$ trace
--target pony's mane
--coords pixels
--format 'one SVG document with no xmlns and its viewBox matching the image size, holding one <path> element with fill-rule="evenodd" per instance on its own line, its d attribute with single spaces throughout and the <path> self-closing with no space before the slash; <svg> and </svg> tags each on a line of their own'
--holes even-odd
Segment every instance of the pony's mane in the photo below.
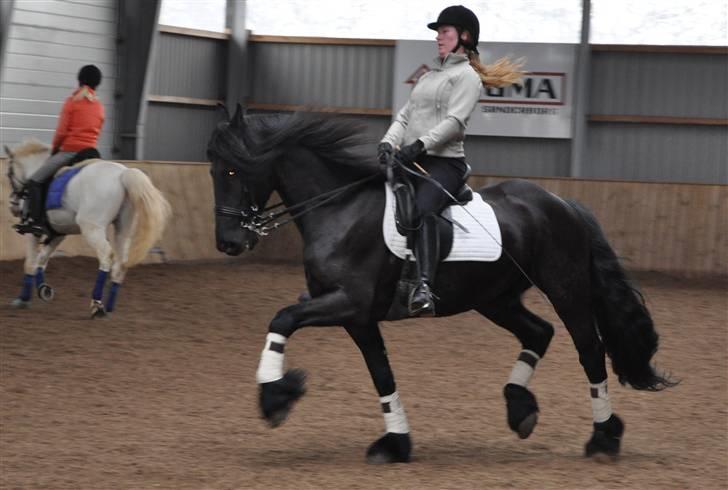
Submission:
<svg viewBox="0 0 728 490">
<path fill-rule="evenodd" d="M 364 125 L 354 120 L 332 115 L 308 113 L 296 113 L 289 115 L 276 114 L 247 116 L 244 128 L 235 128 L 226 122 L 219 123 L 211 138 L 208 148 L 209 152 L 234 165 L 247 174 L 252 175 L 259 174 L 265 166 L 278 159 L 291 148 L 298 147 L 307 149 L 329 164 L 365 169 L 374 171 L 376 167 L 374 159 L 373 142 L 366 134 Z"/>
<path fill-rule="evenodd" d="M 23 141 L 22 143 L 12 150 L 14 156 L 19 158 L 46 152 L 51 151 L 49 146 L 34 138 L 30 138 Z"/>
</svg>

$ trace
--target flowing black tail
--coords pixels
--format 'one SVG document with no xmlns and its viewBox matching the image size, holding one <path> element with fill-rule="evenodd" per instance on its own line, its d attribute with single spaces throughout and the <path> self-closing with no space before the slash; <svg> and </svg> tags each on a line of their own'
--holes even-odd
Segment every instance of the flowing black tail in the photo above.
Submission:
<svg viewBox="0 0 728 490">
<path fill-rule="evenodd" d="M 590 211 L 576 201 L 568 201 L 571 206 L 580 213 L 589 230 L 591 246 L 591 285 L 592 307 L 598 329 L 606 350 L 612 361 L 613 370 L 622 384 L 629 383 L 634 389 L 656 391 L 678 384 L 666 375 L 658 373 L 650 362 L 658 347 L 658 335 L 654 328 L 652 319 L 641 294 L 629 281 L 625 272 L 596 219 Z"/>
</svg>

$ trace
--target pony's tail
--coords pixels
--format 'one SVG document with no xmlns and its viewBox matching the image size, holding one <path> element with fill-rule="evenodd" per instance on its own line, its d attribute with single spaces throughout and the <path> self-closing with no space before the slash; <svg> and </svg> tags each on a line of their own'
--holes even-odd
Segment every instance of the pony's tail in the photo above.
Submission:
<svg viewBox="0 0 728 490">
<path fill-rule="evenodd" d="M 121 181 L 129 196 L 134 210 L 134 230 L 128 255 L 125 265 L 130 267 L 142 261 L 146 256 L 149 250 L 161 237 L 167 222 L 171 214 L 171 206 L 163 195 L 152 183 L 148 176 L 138 169 L 128 168 L 121 173 Z"/>
<path fill-rule="evenodd" d="M 658 373 L 650 362 L 658 347 L 658 336 L 643 297 L 636 287 L 631 284 L 614 251 L 609 244 L 594 215 L 582 205 L 574 201 L 566 201 L 580 214 L 587 226 L 590 239 L 591 261 L 591 305 L 596 324 L 607 353 L 612 361 L 612 367 L 621 384 L 628 384 L 638 390 L 658 391 L 678 384 L 665 374 Z"/>
</svg>

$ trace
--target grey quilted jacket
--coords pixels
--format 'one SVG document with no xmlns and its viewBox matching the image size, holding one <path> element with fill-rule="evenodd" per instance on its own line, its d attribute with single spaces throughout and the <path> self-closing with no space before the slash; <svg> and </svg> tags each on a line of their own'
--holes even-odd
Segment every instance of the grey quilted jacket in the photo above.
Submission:
<svg viewBox="0 0 728 490">
<path fill-rule="evenodd" d="M 420 77 L 410 95 L 408 102 L 399 112 L 385 135 L 381 141 L 389 143 L 394 147 L 412 144 L 417 138 L 422 141 L 428 154 L 443 157 L 464 157 L 464 148 L 463 144 L 466 128 L 471 114 L 475 108 L 480 97 L 482 84 L 479 75 L 470 65 L 466 55 L 450 53 L 442 61 L 439 57 L 434 60 L 432 69 Z"/>
</svg>

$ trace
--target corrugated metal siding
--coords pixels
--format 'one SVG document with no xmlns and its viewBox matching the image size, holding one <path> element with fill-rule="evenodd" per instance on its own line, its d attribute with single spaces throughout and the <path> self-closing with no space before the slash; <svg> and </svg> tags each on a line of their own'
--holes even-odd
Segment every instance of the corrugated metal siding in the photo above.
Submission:
<svg viewBox="0 0 728 490">
<path fill-rule="evenodd" d="M 570 162 L 570 140 L 555 139 L 475 136 L 468 136 L 465 141 L 466 158 L 472 169 L 474 174 L 528 177 L 551 177 L 568 175 Z"/>
<path fill-rule="evenodd" d="M 261 103 L 292 104 L 365 108 L 391 108 L 392 94 L 391 82 L 394 51 L 391 47 L 371 46 L 349 46 L 273 43 L 254 43 L 250 48 L 251 86 L 252 100 Z"/>
<path fill-rule="evenodd" d="M 222 99 L 225 91 L 225 71 L 227 51 L 226 41 L 222 40 L 183 36 L 169 33 L 159 33 L 149 93 L 155 95 L 178 96 L 211 99 Z"/>
<path fill-rule="evenodd" d="M 117 11 L 115 0 L 74 1 L 60 0 L 15 0 L 4 63 L 3 78 L 0 85 L 0 143 L 12 146 L 29 137 L 35 137 L 50 144 L 62 102 L 77 85 L 76 73 L 83 64 L 94 63 L 103 71 L 104 79 L 97 93 L 104 104 L 106 112 L 106 121 L 98 146 L 103 155 L 111 155 L 112 137 L 114 120 L 113 97 L 116 75 L 115 43 Z"/>
<path fill-rule="evenodd" d="M 728 118 L 728 56 L 716 54 L 641 53 L 601 52 L 592 52 L 591 64 L 590 113 L 613 115 L 645 115 L 712 118 Z"/>
<path fill-rule="evenodd" d="M 206 151 L 209 138 L 217 122 L 222 119 L 220 113 L 215 107 L 195 107 L 172 104 L 157 104 L 149 103 L 145 128 L 144 151 L 145 158 L 151 160 L 186 161 L 207 161 Z"/>
<path fill-rule="evenodd" d="M 610 124 L 591 123 L 589 127 L 587 139 L 588 158 L 583 164 L 584 177 L 597 178 L 646 181 L 716 183 L 728 184 L 728 127 L 665 125 Z"/>
</svg>

